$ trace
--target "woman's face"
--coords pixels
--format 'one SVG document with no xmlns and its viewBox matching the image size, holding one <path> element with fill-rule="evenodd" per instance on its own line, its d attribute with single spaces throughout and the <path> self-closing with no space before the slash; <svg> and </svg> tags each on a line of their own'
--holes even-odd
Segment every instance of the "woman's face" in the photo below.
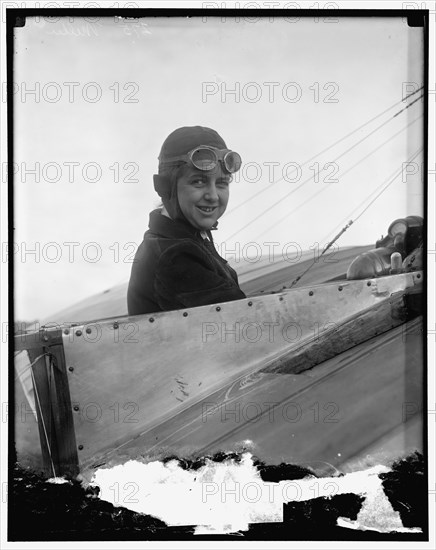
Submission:
<svg viewBox="0 0 436 550">
<path fill-rule="evenodd" d="M 177 181 L 177 185 L 178 201 L 182 212 L 191 225 L 200 230 L 208 230 L 212 228 L 218 219 L 222 216 L 226 209 L 229 197 L 229 187 L 232 177 L 223 171 L 220 162 L 212 171 L 201 171 L 192 166 L 185 167 L 182 174 Z"/>
</svg>

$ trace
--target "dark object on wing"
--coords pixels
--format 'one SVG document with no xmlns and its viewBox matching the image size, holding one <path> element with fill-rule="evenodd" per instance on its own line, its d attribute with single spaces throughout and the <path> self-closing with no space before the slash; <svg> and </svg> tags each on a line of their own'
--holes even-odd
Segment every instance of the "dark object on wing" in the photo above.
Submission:
<svg viewBox="0 0 436 550">
<path fill-rule="evenodd" d="M 394 221 L 390 224 L 387 235 L 376 242 L 376 248 L 360 254 L 350 265 L 347 272 L 347 279 L 351 280 L 378 277 L 404 272 L 419 270 L 423 268 L 423 257 L 422 253 L 423 239 L 423 218 L 419 216 L 409 216 Z"/>
</svg>

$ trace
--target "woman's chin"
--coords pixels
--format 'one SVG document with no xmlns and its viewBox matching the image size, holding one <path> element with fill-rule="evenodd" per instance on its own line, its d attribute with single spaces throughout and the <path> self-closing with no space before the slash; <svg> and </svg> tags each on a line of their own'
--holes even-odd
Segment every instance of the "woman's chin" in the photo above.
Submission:
<svg viewBox="0 0 436 550">
<path fill-rule="evenodd" d="M 212 222 L 204 223 L 203 226 L 203 228 L 201 229 L 205 230 L 209 230 L 215 225 L 216 221 L 210 221 Z"/>
<path fill-rule="evenodd" d="M 207 231 L 211 229 L 215 225 L 217 220 L 214 217 L 213 219 L 195 220 L 195 224 L 194 222 L 193 224 L 191 220 L 191 225 L 202 231 Z"/>
</svg>

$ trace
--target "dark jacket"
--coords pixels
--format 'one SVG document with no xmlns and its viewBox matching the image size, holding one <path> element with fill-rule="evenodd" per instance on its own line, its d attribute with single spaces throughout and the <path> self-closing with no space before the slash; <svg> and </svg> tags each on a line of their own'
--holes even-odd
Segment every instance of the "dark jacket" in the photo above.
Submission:
<svg viewBox="0 0 436 550">
<path fill-rule="evenodd" d="M 186 223 L 175 221 L 161 214 L 161 210 L 155 210 L 150 213 L 149 230 L 145 233 L 144 238 L 136 253 L 132 268 L 128 291 L 128 314 L 133 315 L 193 307 L 245 298 L 245 294 L 239 289 L 237 274 L 219 254 L 212 243 L 212 235 L 207 231 L 210 241 L 205 241 L 198 230 Z"/>
</svg>

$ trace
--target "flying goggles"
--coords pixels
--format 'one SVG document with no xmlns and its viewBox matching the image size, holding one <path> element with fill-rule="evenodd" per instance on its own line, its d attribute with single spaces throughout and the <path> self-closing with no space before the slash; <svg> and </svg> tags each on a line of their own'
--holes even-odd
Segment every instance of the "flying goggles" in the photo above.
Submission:
<svg viewBox="0 0 436 550">
<path fill-rule="evenodd" d="M 233 151 L 226 149 L 219 149 L 208 146 L 199 146 L 186 154 L 181 156 L 164 159 L 160 160 L 162 164 L 175 164 L 182 161 L 191 164 L 196 168 L 203 171 L 209 171 L 215 169 L 219 162 L 221 162 L 228 173 L 235 173 L 241 168 L 242 160 L 239 154 Z"/>
</svg>

